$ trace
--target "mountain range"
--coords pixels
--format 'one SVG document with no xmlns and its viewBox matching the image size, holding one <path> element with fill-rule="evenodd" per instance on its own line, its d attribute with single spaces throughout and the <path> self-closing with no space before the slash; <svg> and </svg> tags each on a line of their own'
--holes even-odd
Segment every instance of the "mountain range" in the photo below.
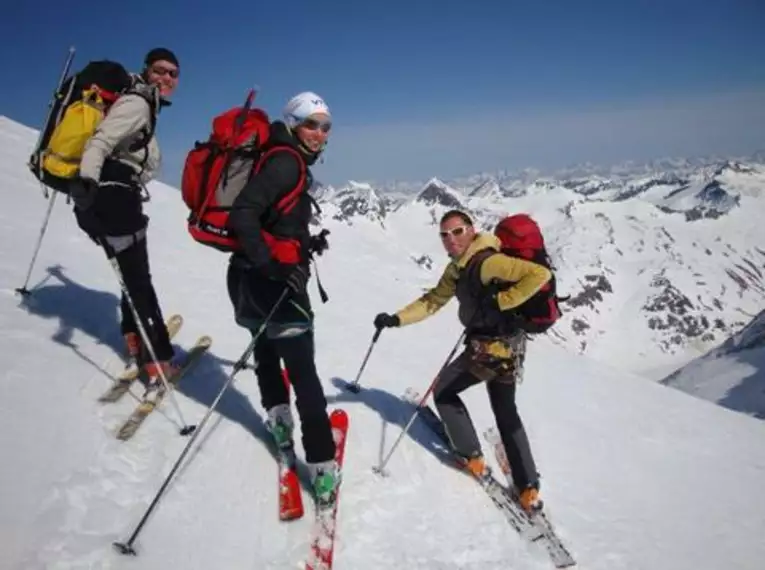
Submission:
<svg viewBox="0 0 765 570">
<path fill-rule="evenodd" d="M 765 206 L 765 155 L 760 153 L 744 159 L 669 159 L 643 165 L 623 165 L 609 169 L 583 166 L 556 176 L 535 176 L 531 171 L 518 175 L 479 175 L 456 181 L 428 180 L 415 191 L 352 181 L 342 187 L 318 186 L 315 191 L 322 211 L 318 218 L 373 226 L 384 235 L 405 237 L 411 260 L 427 271 L 433 283 L 445 262 L 435 227 L 444 211 L 457 207 L 470 213 L 479 227 L 490 232 L 498 220 L 509 213 L 528 212 L 540 223 L 555 267 L 561 295 L 570 295 L 561 324 L 549 333 L 559 344 L 608 362 L 615 360 L 629 370 L 661 378 L 684 363 L 714 347 L 745 326 L 765 305 L 765 233 L 760 226 L 759 214 Z"/>
</svg>

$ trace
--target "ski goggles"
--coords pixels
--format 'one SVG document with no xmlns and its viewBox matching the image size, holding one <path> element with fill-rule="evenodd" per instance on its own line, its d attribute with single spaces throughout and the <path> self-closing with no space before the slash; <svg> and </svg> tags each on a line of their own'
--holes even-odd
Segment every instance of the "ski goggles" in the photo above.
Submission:
<svg viewBox="0 0 765 570">
<path fill-rule="evenodd" d="M 168 75 L 173 79 L 177 79 L 179 75 L 179 69 L 176 68 L 174 69 L 163 67 L 152 66 L 149 69 L 151 73 L 161 76 Z"/>
<path fill-rule="evenodd" d="M 329 133 L 332 127 L 332 122 L 328 120 L 326 121 L 322 121 L 315 119 L 311 118 L 307 118 L 302 121 L 298 126 L 305 128 L 306 130 L 313 131 L 321 130 L 324 133 Z"/>
<path fill-rule="evenodd" d="M 439 232 L 441 239 L 445 239 L 450 236 L 458 237 L 463 235 L 467 230 L 467 226 L 458 226 L 447 230 L 443 230 Z"/>
</svg>

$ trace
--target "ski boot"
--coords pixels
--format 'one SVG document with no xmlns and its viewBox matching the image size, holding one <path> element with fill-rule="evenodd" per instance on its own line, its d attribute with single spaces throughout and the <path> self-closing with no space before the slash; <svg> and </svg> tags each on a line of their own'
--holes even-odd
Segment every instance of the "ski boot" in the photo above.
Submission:
<svg viewBox="0 0 765 570">
<path fill-rule="evenodd" d="M 291 411 L 289 404 L 280 404 L 268 410 L 267 415 L 266 426 L 273 438 L 282 461 L 290 467 L 294 466 L 296 462 L 293 437 L 294 423 Z"/>
<path fill-rule="evenodd" d="M 542 510 L 544 504 L 539 495 L 539 487 L 538 483 L 532 483 L 520 490 L 516 488 L 515 492 L 517 497 L 518 502 L 522 509 L 530 516 Z"/>
<path fill-rule="evenodd" d="M 180 367 L 168 361 L 163 361 L 159 362 L 148 362 L 142 367 L 146 378 L 145 382 L 145 390 L 143 398 L 144 402 L 154 402 L 165 394 L 166 388 L 161 378 L 160 371 L 164 376 L 168 383 L 172 381 L 176 374 L 180 371 Z"/>
<path fill-rule="evenodd" d="M 141 355 L 141 342 L 140 337 L 137 333 L 132 332 L 124 334 L 124 337 L 127 350 L 127 357 L 137 363 L 138 363 Z"/>
<path fill-rule="evenodd" d="M 334 506 L 341 478 L 338 466 L 335 460 L 321 462 L 308 464 L 311 476 L 312 489 L 317 506 L 319 510 L 331 509 Z"/>
<path fill-rule="evenodd" d="M 490 474 L 490 470 L 481 452 L 478 451 L 468 456 L 465 456 L 457 453 L 459 466 L 470 475 L 478 479 L 480 479 Z"/>
</svg>

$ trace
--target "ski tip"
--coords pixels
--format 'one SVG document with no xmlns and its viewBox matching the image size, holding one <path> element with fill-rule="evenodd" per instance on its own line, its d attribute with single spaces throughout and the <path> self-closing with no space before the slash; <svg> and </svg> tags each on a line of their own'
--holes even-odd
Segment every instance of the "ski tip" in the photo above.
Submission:
<svg viewBox="0 0 765 570">
<path fill-rule="evenodd" d="M 183 427 L 180 431 L 180 435 L 185 436 L 187 436 L 191 434 L 196 430 L 197 426 L 195 425 L 188 425 Z"/>
<path fill-rule="evenodd" d="M 347 412 L 341 408 L 337 408 L 332 411 L 330 415 L 330 421 L 333 426 L 345 426 L 348 424 L 349 420 Z"/>
<path fill-rule="evenodd" d="M 116 542 L 112 546 L 121 554 L 126 555 L 137 556 L 135 549 L 129 544 Z"/>
</svg>

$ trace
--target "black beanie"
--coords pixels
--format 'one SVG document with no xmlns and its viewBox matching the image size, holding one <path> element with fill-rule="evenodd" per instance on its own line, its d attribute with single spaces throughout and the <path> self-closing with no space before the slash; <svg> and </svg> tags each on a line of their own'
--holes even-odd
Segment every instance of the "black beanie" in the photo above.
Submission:
<svg viewBox="0 0 765 570">
<path fill-rule="evenodd" d="M 178 60 L 173 52 L 165 48 L 153 48 L 146 56 L 144 62 L 145 66 L 147 67 L 153 64 L 154 62 L 162 60 L 168 61 L 179 67 L 180 67 Z"/>
</svg>

